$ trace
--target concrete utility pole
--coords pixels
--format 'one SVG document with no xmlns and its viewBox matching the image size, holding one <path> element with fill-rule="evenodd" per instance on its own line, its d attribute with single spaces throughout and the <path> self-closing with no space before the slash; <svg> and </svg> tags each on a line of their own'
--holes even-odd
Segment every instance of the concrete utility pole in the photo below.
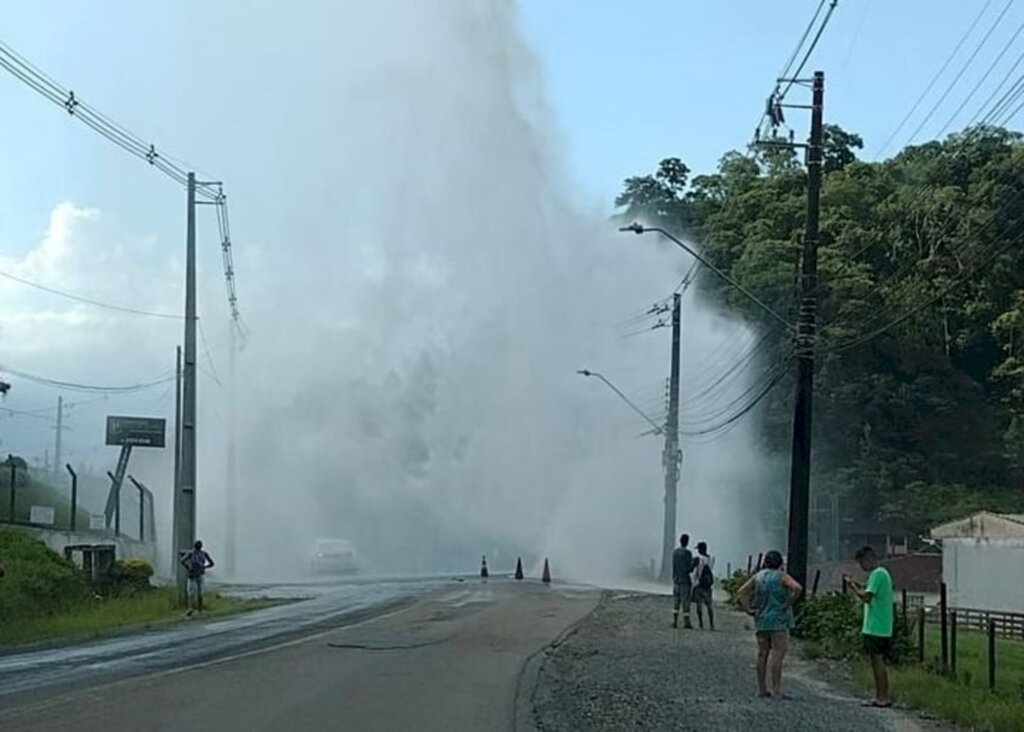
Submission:
<svg viewBox="0 0 1024 732">
<path fill-rule="evenodd" d="M 237 437 L 236 422 L 236 350 L 238 343 L 236 332 L 237 324 L 233 323 L 230 327 L 229 380 L 228 388 L 229 400 L 226 493 L 226 509 L 224 546 L 226 570 L 229 576 L 234 576 L 237 571 L 237 508 L 236 441 Z"/>
<path fill-rule="evenodd" d="M 676 538 L 677 493 L 682 457 L 679 445 L 678 418 L 680 365 L 681 294 L 676 292 L 673 296 L 672 325 L 672 346 L 668 412 L 665 429 L 665 443 L 663 455 L 663 465 L 665 477 L 665 499 L 661 579 L 666 582 L 672 578 L 672 559 Z"/>
<path fill-rule="evenodd" d="M 801 267 L 801 297 L 796 337 L 797 383 L 792 437 L 791 478 L 790 484 L 787 570 L 797 581 L 806 586 L 808 553 L 810 468 L 811 462 L 814 355 L 816 331 L 817 252 L 819 241 L 820 194 L 823 152 L 823 116 L 824 72 L 816 71 L 813 77 L 810 138 L 807 150 L 808 183 L 807 212 Z"/>
<path fill-rule="evenodd" d="M 63 397 L 59 395 L 58 398 L 56 423 L 55 432 L 55 450 L 54 471 L 56 472 L 62 464 L 62 444 L 63 422 Z"/>
<path fill-rule="evenodd" d="M 197 385 L 196 362 L 196 244 L 195 240 L 196 188 L 195 173 L 189 172 L 187 183 L 186 278 L 184 349 L 184 359 L 180 431 L 181 441 L 179 484 L 176 488 L 174 520 L 174 560 L 179 598 L 182 603 L 187 601 L 187 572 L 180 562 L 181 553 L 190 549 L 195 540 L 197 470 L 196 465 L 196 389 Z"/>
</svg>

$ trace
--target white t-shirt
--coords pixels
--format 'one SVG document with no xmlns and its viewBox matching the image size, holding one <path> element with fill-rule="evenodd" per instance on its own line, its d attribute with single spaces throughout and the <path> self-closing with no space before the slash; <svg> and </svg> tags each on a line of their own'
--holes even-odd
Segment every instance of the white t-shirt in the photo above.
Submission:
<svg viewBox="0 0 1024 732">
<path fill-rule="evenodd" d="M 706 557 L 697 553 L 696 556 L 697 563 L 692 573 L 692 585 L 696 588 L 699 584 L 700 576 L 705 565 L 710 567 L 713 572 L 714 570 L 715 562 L 713 556 L 708 556 Z"/>
</svg>

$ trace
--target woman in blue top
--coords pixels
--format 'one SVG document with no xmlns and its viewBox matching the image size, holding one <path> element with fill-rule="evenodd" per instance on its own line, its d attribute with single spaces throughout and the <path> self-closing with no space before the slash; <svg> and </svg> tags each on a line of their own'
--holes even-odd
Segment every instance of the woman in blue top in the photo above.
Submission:
<svg viewBox="0 0 1024 732">
<path fill-rule="evenodd" d="M 793 624 L 793 604 L 802 592 L 802 586 L 782 569 L 783 560 L 779 551 L 771 550 L 764 557 L 764 568 L 751 577 L 738 591 L 737 598 L 742 608 L 755 619 L 755 628 L 758 645 L 757 670 L 758 694 L 762 697 L 782 698 L 782 666 L 788 645 L 788 633 Z M 770 692 L 766 682 L 770 676 Z"/>
</svg>

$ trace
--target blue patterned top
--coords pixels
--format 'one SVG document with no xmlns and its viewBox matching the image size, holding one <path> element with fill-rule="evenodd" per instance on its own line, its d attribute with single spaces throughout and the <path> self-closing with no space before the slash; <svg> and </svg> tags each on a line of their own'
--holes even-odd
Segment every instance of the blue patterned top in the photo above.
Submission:
<svg viewBox="0 0 1024 732">
<path fill-rule="evenodd" d="M 755 585 L 755 629 L 759 632 L 778 632 L 788 630 L 793 627 L 794 621 L 791 591 L 782 584 L 783 571 L 776 569 L 765 569 L 758 572 L 754 577 Z"/>
</svg>

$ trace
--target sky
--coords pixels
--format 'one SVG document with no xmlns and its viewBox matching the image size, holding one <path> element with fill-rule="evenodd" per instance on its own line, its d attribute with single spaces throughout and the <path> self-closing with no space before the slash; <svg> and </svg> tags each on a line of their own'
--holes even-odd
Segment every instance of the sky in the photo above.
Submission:
<svg viewBox="0 0 1024 732">
<path fill-rule="evenodd" d="M 679 156 L 696 172 L 711 170 L 724 152 L 747 145 L 778 74 L 818 5 L 818 0 L 736 0 L 729 2 L 534 0 L 490 4 L 484 0 L 391 0 L 326 3 L 226 2 L 130 3 L 125 0 L 43 0 L 6 7 L 0 38 L 86 102 L 227 187 L 240 306 L 257 335 L 243 359 L 249 377 L 242 395 L 254 446 L 269 438 L 257 428 L 277 414 L 284 435 L 308 384 L 318 384 L 328 405 L 352 396 L 332 380 L 382 379 L 392 363 L 411 384 L 444 361 L 452 374 L 482 373 L 465 351 L 471 343 L 507 356 L 507 362 L 473 387 L 483 401 L 498 386 L 515 394 L 546 374 L 537 364 L 557 364 L 560 375 L 600 357 L 627 385 L 648 388 L 658 404 L 664 371 L 637 357 L 646 347 L 604 341 L 598 326 L 665 294 L 679 278 L 675 253 L 651 249 L 626 260 L 601 228 L 624 178 L 652 171 L 662 157 Z M 0 272 L 100 301 L 170 314 L 180 311 L 185 199 L 180 187 L 110 144 L 10 76 L 0 73 Z M 867 158 L 875 156 L 983 6 L 979 37 L 1004 6 L 1003 1 L 841 0 L 807 69 L 826 71 L 826 119 L 865 136 Z M 130 317 L 63 300 L 0 276 L 0 366 L 69 381 L 110 386 L 162 380 L 170 374 L 182 323 L 172 318 Z M 227 359 L 227 310 L 214 217 L 199 210 L 199 295 L 203 342 L 200 369 L 201 414 L 212 437 L 225 430 L 222 381 Z M 114 450 L 100 445 L 104 414 L 123 412 L 170 416 L 174 390 L 166 382 L 135 397 L 71 394 L 65 457 L 106 470 Z M 0 450 L 40 459 L 51 444 L 56 391 L 9 377 L 16 385 L 0 407 Z M 937 134 L 1024 20 L 1024 8 L 1013 7 L 917 140 Z M 517 440 L 530 417 L 513 398 L 486 413 L 503 440 Z M 549 401 L 577 410 L 578 385 L 560 378 L 544 384 Z M 731 326 L 709 311 L 693 330 L 710 350 Z M 544 463 L 544 439 L 574 433 L 558 414 L 545 412 L 553 423 L 531 448 Z M 918 113 L 928 109 L 977 42 L 973 37 Z M 294 437 L 312 451 L 336 425 L 326 416 L 320 431 Z M 981 90 L 1001 79 L 1020 51 L 1010 49 Z M 499 459 L 497 445 L 486 444 L 476 460 Z M 585 463 L 590 475 L 613 474 L 595 459 Z M 166 472 L 167 454 L 139 458 Z M 802 137 L 807 123 L 795 109 L 789 117 Z M 965 121 L 983 98 L 980 94 L 953 123 Z M 902 146 L 916 126 L 917 117 L 895 139 Z M 211 466 L 223 457 L 215 445 L 206 458 Z M 566 476 L 586 494 L 582 473 Z M 561 322 L 566 332 L 536 333 Z M 485 324 L 504 335 L 481 336 Z M 401 201 L 401 216 L 384 204 Z M 512 318 L 511 302 L 526 310 Z"/>
</svg>

